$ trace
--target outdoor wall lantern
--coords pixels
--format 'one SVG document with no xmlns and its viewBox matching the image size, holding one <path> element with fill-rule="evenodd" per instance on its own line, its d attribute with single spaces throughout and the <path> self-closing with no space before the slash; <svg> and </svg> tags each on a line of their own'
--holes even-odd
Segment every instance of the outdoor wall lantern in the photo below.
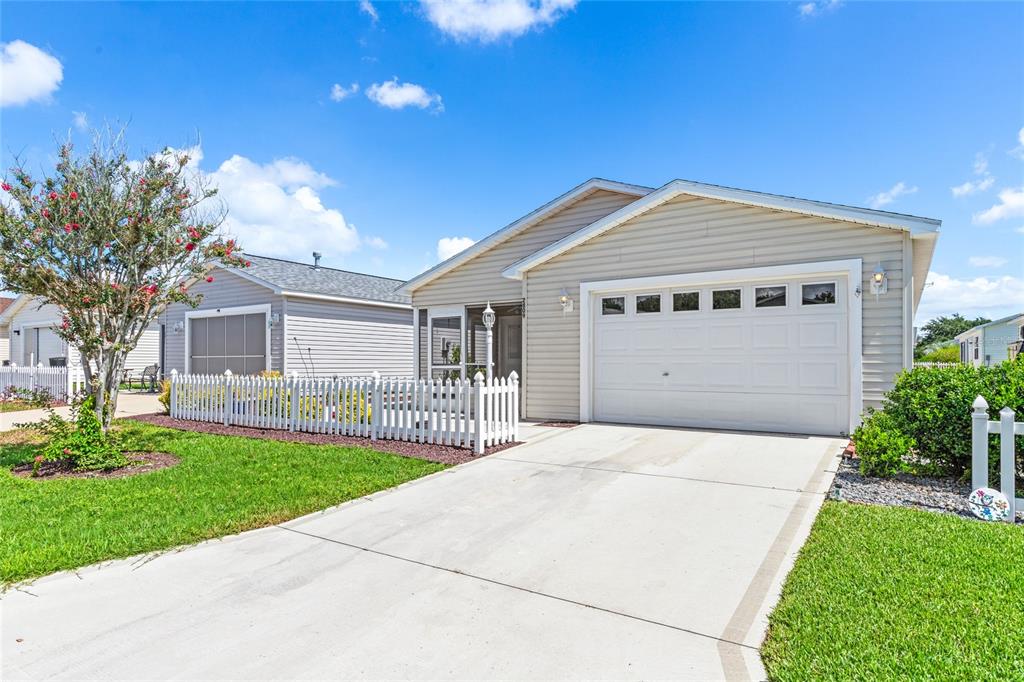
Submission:
<svg viewBox="0 0 1024 682">
<path fill-rule="evenodd" d="M 20 336 L 21 334 L 21 330 L 20 328 L 18 329 L 14 329 L 14 333 L 16 336 Z"/>
<path fill-rule="evenodd" d="M 279 313 L 271 313 L 268 319 L 268 327 L 272 327 L 278 324 L 280 317 Z"/>
<path fill-rule="evenodd" d="M 490 381 L 493 375 L 493 334 L 492 329 L 496 319 L 495 311 L 491 308 L 488 300 L 487 306 L 482 314 L 482 322 L 486 329 L 486 358 L 487 362 L 486 369 L 487 380 Z"/>
<path fill-rule="evenodd" d="M 562 307 L 564 313 L 572 312 L 574 309 L 574 302 L 567 289 L 563 288 L 560 293 L 559 301 Z"/>
<path fill-rule="evenodd" d="M 184 321 L 179 320 L 174 323 L 172 327 L 173 333 L 178 334 L 182 333 L 184 330 Z"/>
<path fill-rule="evenodd" d="M 871 276 L 871 293 L 875 294 L 876 296 L 887 293 L 887 275 L 879 261 L 879 263 Z"/>
</svg>

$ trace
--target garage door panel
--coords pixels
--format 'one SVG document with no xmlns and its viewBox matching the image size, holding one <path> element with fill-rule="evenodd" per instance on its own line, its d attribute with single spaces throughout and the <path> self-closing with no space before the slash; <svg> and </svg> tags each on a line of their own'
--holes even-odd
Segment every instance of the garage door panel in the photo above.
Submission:
<svg viewBox="0 0 1024 682">
<path fill-rule="evenodd" d="M 787 278 L 771 283 L 788 285 L 787 306 L 755 307 L 754 287 L 765 285 L 751 282 L 689 288 L 701 290 L 701 310 L 671 311 L 672 289 L 661 290 L 666 306 L 661 313 L 637 314 L 632 292 L 602 293 L 625 298 L 625 314 L 603 317 L 595 310 L 593 332 L 593 417 L 600 420 L 648 424 L 823 434 L 839 433 L 848 429 L 849 409 L 848 319 L 845 310 L 845 279 L 836 282 L 836 304 L 803 305 L 797 293 L 807 280 Z M 710 310 L 711 288 L 742 288 L 742 310 Z"/>
</svg>

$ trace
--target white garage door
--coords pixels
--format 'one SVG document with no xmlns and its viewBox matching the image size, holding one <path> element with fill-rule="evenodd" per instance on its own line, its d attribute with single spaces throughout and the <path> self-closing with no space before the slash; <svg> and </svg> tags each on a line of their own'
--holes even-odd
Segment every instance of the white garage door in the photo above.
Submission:
<svg viewBox="0 0 1024 682">
<path fill-rule="evenodd" d="M 790 278 L 767 282 L 716 283 L 712 285 L 602 293 L 593 297 L 593 419 L 603 421 L 834 435 L 848 430 L 850 392 L 846 277 L 827 278 Z"/>
</svg>

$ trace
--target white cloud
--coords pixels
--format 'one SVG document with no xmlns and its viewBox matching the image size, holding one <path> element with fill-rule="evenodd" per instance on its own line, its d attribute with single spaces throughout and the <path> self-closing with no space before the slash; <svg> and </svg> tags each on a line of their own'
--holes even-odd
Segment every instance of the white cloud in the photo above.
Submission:
<svg viewBox="0 0 1024 682">
<path fill-rule="evenodd" d="M 476 241 L 467 237 L 443 237 L 437 241 L 437 256 L 439 261 L 444 261 L 472 246 Z"/>
<path fill-rule="evenodd" d="M 960 185 L 951 188 L 952 195 L 958 198 L 986 191 L 994 185 L 995 179 L 988 171 L 988 159 L 985 153 L 979 151 L 975 156 L 973 167 L 973 171 L 976 176 L 980 176 L 980 179 L 966 181 Z"/>
<path fill-rule="evenodd" d="M 973 256 L 968 259 L 969 265 L 973 267 L 986 268 L 998 268 L 1007 264 L 1008 260 L 1007 258 L 996 256 Z"/>
<path fill-rule="evenodd" d="M 952 195 L 958 198 L 986 191 L 992 187 L 995 181 L 995 177 L 989 176 L 976 181 L 967 181 L 957 186 L 951 188 Z"/>
<path fill-rule="evenodd" d="M 22 105 L 32 101 L 45 101 L 57 90 L 63 77 L 63 66 L 58 59 L 31 44 L 18 40 L 0 44 L 0 106 Z"/>
<path fill-rule="evenodd" d="M 81 131 L 87 130 L 89 125 L 87 114 L 85 112 L 73 111 L 73 115 L 72 122 L 75 128 Z"/>
<path fill-rule="evenodd" d="M 927 282 L 918 311 L 917 319 L 922 322 L 940 315 L 948 315 L 959 312 L 968 317 L 975 317 L 981 315 L 994 319 L 1024 309 L 1024 279 L 1012 276 L 980 277 L 962 280 L 934 272 L 929 272 Z"/>
<path fill-rule="evenodd" d="M 554 24 L 577 5 L 577 0 L 421 0 L 427 19 L 442 32 L 460 41 L 475 40 L 485 43 L 495 41 L 505 37 L 518 37 L 532 29 L 538 29 Z"/>
<path fill-rule="evenodd" d="M 361 239 L 355 227 L 349 224 L 339 210 L 324 205 L 318 190 L 338 184 L 333 179 L 301 160 L 289 157 L 261 164 L 240 155 L 233 155 L 212 172 L 199 169 L 205 155 L 199 145 L 186 149 L 168 149 L 165 153 L 176 157 L 183 153 L 189 154 L 188 168 L 218 190 L 216 200 L 224 203 L 229 212 L 221 230 L 239 241 L 248 253 L 303 260 L 313 251 L 339 256 L 353 252 L 366 242 L 378 249 L 383 242 L 381 238 Z"/>
<path fill-rule="evenodd" d="M 820 0 L 816 1 L 806 2 L 798 5 L 798 12 L 801 17 L 807 17 L 816 16 L 839 9 L 843 4 L 842 0 Z"/>
<path fill-rule="evenodd" d="M 360 0 L 359 5 L 360 11 L 370 16 L 375 24 L 380 19 L 377 10 L 370 0 Z"/>
<path fill-rule="evenodd" d="M 372 236 L 364 239 L 363 242 L 366 245 L 372 248 L 382 250 L 386 249 L 390 246 L 384 239 L 378 236 Z"/>
<path fill-rule="evenodd" d="M 1019 188 L 1005 188 L 998 193 L 999 202 L 988 209 L 979 213 L 974 214 L 972 221 L 977 224 L 990 224 L 1007 218 L 1024 216 L 1024 185 Z"/>
<path fill-rule="evenodd" d="M 1024 226 L 1019 226 L 1021 227 L 1016 228 L 1016 232 L 1020 234 L 1024 234 Z"/>
<path fill-rule="evenodd" d="M 1024 159 L 1024 126 L 1018 131 L 1018 139 L 1019 145 L 1015 148 L 1010 150 L 1010 154 L 1020 159 Z"/>
<path fill-rule="evenodd" d="M 887 205 L 892 203 L 901 196 L 912 194 L 918 191 L 918 187 L 908 187 L 905 183 L 901 181 L 888 190 L 875 195 L 868 198 L 869 206 L 874 209 L 879 209 Z"/>
<path fill-rule="evenodd" d="M 441 96 L 435 93 L 429 93 L 426 89 L 419 85 L 411 83 L 399 83 L 396 75 L 392 80 L 373 84 L 366 89 L 366 96 L 372 101 L 383 107 L 396 110 L 411 106 L 423 109 L 431 109 L 436 112 L 442 112 L 444 108 Z"/>
<path fill-rule="evenodd" d="M 331 88 L 330 97 L 332 101 L 339 102 L 359 92 L 359 85 L 356 83 L 352 83 L 347 88 L 335 82 Z"/>
</svg>

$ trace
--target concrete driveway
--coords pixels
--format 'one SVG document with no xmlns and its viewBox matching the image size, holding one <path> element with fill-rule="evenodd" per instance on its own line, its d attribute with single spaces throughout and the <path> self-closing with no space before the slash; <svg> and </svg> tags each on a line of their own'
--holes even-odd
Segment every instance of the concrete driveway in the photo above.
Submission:
<svg viewBox="0 0 1024 682">
<path fill-rule="evenodd" d="M 167 678 L 623 678 L 760 679 L 765 675 L 758 654 L 769 610 L 829 484 L 842 443 L 836 439 L 587 424 L 573 429 L 531 428 L 528 444 L 339 507 L 277 526 L 159 556 L 119 562 L 47 578 L 3 596 L 3 679 L 56 677 L 142 679 Z"/>
<path fill-rule="evenodd" d="M 121 392 L 119 396 L 117 410 L 115 414 L 117 418 L 162 411 L 163 407 L 155 393 L 141 393 Z M 46 417 L 47 411 L 43 409 L 27 410 L 14 412 L 0 413 L 0 432 L 14 429 L 16 424 L 36 422 Z M 70 418 L 72 410 L 67 406 L 55 408 L 55 412 L 66 419 Z"/>
</svg>

